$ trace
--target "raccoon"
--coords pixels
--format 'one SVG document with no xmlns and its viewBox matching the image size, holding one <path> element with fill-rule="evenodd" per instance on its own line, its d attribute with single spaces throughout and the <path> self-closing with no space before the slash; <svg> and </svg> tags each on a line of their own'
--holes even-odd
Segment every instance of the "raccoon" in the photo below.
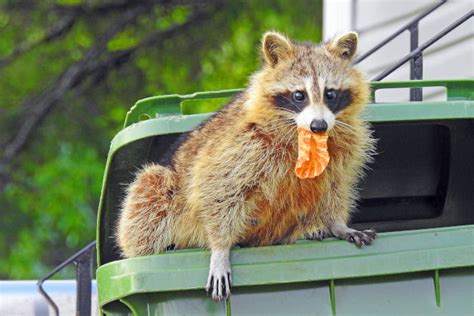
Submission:
<svg viewBox="0 0 474 316">
<path fill-rule="evenodd" d="M 176 248 L 203 247 L 211 250 L 209 274 L 206 289 L 217 302 L 230 296 L 231 278 L 230 251 L 233 246 L 258 246 L 291 243 L 298 239 L 304 238 L 320 240 L 330 235 L 347 240 L 359 246 L 371 244 L 377 234 L 372 230 L 357 231 L 347 226 L 357 198 L 356 184 L 373 152 L 374 142 L 368 124 L 361 119 L 361 113 L 369 99 L 369 87 L 362 73 L 351 64 L 357 48 L 358 36 L 353 31 L 323 44 L 294 41 L 282 34 L 272 31 L 264 34 L 262 40 L 263 67 L 250 77 L 248 87 L 207 121 L 184 137 L 171 155 L 170 164 L 151 164 L 144 166 L 127 189 L 116 231 L 116 239 L 124 257 L 134 257 L 162 252 L 171 245 Z M 325 132 L 329 134 L 328 145 L 330 161 L 325 171 L 318 177 L 303 180 L 296 177 L 293 171 L 297 158 L 297 127 L 313 132 Z"/>
</svg>

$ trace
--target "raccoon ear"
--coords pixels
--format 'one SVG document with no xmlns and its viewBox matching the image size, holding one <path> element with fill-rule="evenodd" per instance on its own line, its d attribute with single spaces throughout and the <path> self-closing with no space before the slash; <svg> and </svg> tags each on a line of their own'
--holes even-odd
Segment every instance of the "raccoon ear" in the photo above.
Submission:
<svg viewBox="0 0 474 316">
<path fill-rule="evenodd" d="M 328 50 L 332 53 L 341 58 L 347 60 L 351 60 L 355 54 L 357 50 L 358 42 L 358 34 L 355 32 L 349 32 L 332 41 L 328 45 Z"/>
<path fill-rule="evenodd" d="M 285 36 L 277 32 L 267 32 L 263 35 L 262 42 L 262 54 L 266 64 L 272 67 L 281 61 L 291 56 L 293 50 L 293 46 L 290 40 Z"/>
</svg>

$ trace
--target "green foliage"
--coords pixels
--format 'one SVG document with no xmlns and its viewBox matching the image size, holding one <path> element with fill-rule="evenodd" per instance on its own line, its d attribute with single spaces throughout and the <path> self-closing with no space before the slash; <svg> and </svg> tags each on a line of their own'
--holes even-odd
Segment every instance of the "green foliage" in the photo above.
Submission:
<svg viewBox="0 0 474 316">
<path fill-rule="evenodd" d="M 103 164 L 97 155 L 96 150 L 87 144 L 71 144 L 64 142 L 48 148 L 54 148 L 55 158 L 49 158 L 40 164 L 36 162 L 25 162 L 22 170 L 16 173 L 17 183 L 6 188 L 5 193 L 6 199 L 12 203 L 11 207 L 18 209 L 24 222 L 18 222 L 15 214 L 6 213 L 12 217 L 6 220 L 11 223 L 11 234 L 19 234 L 14 248 L 10 248 L 9 262 L 2 261 L 0 268 L 5 269 L 11 278 L 21 278 L 27 276 L 36 276 L 45 274 L 46 266 L 33 261 L 41 258 L 47 262 L 54 263 L 58 260 L 65 259 L 64 255 L 70 249 L 77 249 L 93 237 L 95 221 L 95 210 L 97 203 L 96 193 L 100 191 L 100 181 L 103 171 Z M 23 229 L 17 229 L 27 223 Z M 48 253 L 47 258 L 44 252 Z"/>
<path fill-rule="evenodd" d="M 318 41 L 321 37 L 321 1 L 256 0 L 252 1 L 227 1 L 209 17 L 197 20 L 183 32 L 173 33 L 148 45 L 142 44 L 149 36 L 186 23 L 194 10 L 188 6 L 155 7 L 145 13 L 107 43 L 106 54 L 120 53 L 126 50 L 134 50 L 133 55 L 123 64 L 113 64 L 90 75 L 65 94 L 30 137 L 28 145 L 15 159 L 8 184 L 0 195 L 0 278 L 38 278 L 95 238 L 95 216 L 109 141 L 121 127 L 127 110 L 137 99 L 159 94 L 182 93 L 243 87 L 251 74 L 259 65 L 259 42 L 263 32 L 270 29 L 279 30 L 296 39 Z M 94 45 L 101 34 L 121 17 L 118 9 L 105 12 L 91 10 L 79 17 L 70 30 L 55 40 L 40 42 L 51 27 L 63 19 L 68 9 L 83 5 L 94 5 L 95 1 L 61 0 L 21 5 L 14 1 L 0 1 L 0 60 L 10 55 L 20 43 L 41 43 L 26 51 L 0 70 L 0 144 L 6 143 L 15 133 L 24 116 L 24 102 L 52 85 L 66 68 L 83 58 L 87 49 Z M 199 107 L 216 108 L 220 103 L 187 105 L 190 112 Z M 50 8 L 60 5 L 60 11 Z M 68 272 L 62 277 L 72 277 Z M 99 62 L 108 56 L 100 56 Z"/>
</svg>

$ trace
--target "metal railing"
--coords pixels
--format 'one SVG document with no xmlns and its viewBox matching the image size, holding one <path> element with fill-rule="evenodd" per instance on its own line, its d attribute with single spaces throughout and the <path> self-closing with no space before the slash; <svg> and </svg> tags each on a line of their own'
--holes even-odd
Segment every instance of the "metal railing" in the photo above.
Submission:
<svg viewBox="0 0 474 316">
<path fill-rule="evenodd" d="M 423 79 L 423 58 L 421 51 L 417 51 L 419 43 L 419 22 L 431 13 L 446 3 L 448 0 L 441 0 L 433 6 L 429 8 L 393 33 L 371 49 L 356 59 L 354 63 L 357 64 L 361 62 L 376 52 L 390 42 L 406 31 L 410 32 L 410 53 L 417 52 L 412 57 L 406 60 L 402 61 L 403 59 L 393 66 L 379 75 L 373 78 L 371 81 L 380 81 L 411 58 L 410 67 L 410 80 L 419 80 Z M 423 97 L 422 96 L 422 88 L 412 88 L 410 91 L 410 101 L 421 101 Z M 387 71 L 394 67 L 396 67 L 389 72 Z M 355 10 L 355 4 L 352 9 Z"/>
<path fill-rule="evenodd" d="M 471 18 L 474 14 L 474 10 L 473 9 L 424 43 L 419 47 L 419 22 L 424 18 L 447 2 L 447 0 L 442 0 L 430 8 L 429 8 L 400 28 L 378 44 L 355 60 L 354 63 L 357 64 L 361 62 L 387 44 L 406 31 L 410 31 L 410 53 L 382 72 L 378 75 L 371 79 L 371 81 L 380 81 L 399 68 L 408 61 L 410 61 L 410 80 L 419 80 L 423 79 L 423 51 L 429 47 L 463 23 Z M 412 88 L 410 91 L 410 101 L 422 101 L 423 99 L 422 88 Z"/>
<path fill-rule="evenodd" d="M 37 282 L 37 288 L 41 295 L 44 297 L 48 304 L 53 310 L 56 316 L 59 316 L 59 309 L 57 305 L 46 292 L 43 287 L 44 282 L 52 277 L 68 265 L 72 263 L 76 264 L 76 280 L 77 284 L 76 297 L 76 315 L 83 316 L 91 316 L 91 300 L 92 278 L 92 271 L 94 260 L 94 255 L 96 247 L 96 241 L 93 241 L 59 265 L 44 277 Z"/>
<path fill-rule="evenodd" d="M 435 5 L 431 7 L 416 17 L 393 33 L 386 38 L 378 44 L 362 55 L 355 60 L 355 63 L 359 63 L 361 62 L 387 44 L 404 32 L 408 30 L 410 33 L 410 41 L 412 45 L 412 50 L 414 49 L 413 45 L 417 45 L 418 39 L 418 26 L 420 21 L 428 15 L 434 11 L 447 2 L 447 0 L 442 0 Z"/>
<path fill-rule="evenodd" d="M 422 68 L 423 70 L 422 52 L 433 44 L 469 19 L 474 16 L 474 10 L 471 10 L 466 14 L 447 27 L 424 43 L 420 46 L 413 49 L 409 54 L 405 56 L 392 66 L 387 69 L 377 76 L 372 79 L 372 81 L 379 81 L 383 79 L 394 71 L 400 67 L 406 62 L 410 60 L 415 64 L 411 72 L 413 76 L 420 77 L 418 78 L 409 78 L 412 79 L 422 79 Z"/>
</svg>

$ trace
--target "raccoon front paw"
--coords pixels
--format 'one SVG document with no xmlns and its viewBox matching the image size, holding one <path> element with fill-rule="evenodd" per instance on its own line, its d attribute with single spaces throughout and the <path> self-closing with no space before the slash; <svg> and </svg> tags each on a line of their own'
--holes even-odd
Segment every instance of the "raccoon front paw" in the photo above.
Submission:
<svg viewBox="0 0 474 316">
<path fill-rule="evenodd" d="M 346 240 L 353 243 L 359 247 L 366 245 L 370 245 L 374 241 L 376 237 L 376 232 L 372 229 L 360 231 L 347 227 L 345 224 L 333 224 L 330 228 L 332 234 L 336 237 L 340 239 Z"/>
<path fill-rule="evenodd" d="M 355 230 L 347 233 L 345 234 L 344 239 L 350 242 L 355 244 L 357 247 L 361 247 L 366 245 L 370 245 L 375 240 L 377 235 L 375 231 L 371 229 L 360 231 Z"/>
<path fill-rule="evenodd" d="M 226 299 L 230 296 L 230 289 L 232 281 L 230 265 L 228 257 L 228 253 L 213 252 L 211 256 L 210 269 L 206 286 L 206 292 L 211 296 L 213 300 L 217 302 L 222 301 Z"/>
<path fill-rule="evenodd" d="M 305 239 L 310 240 L 314 240 L 321 241 L 326 238 L 330 236 L 330 234 L 324 230 L 319 230 L 319 231 L 308 233 L 305 234 Z"/>
<path fill-rule="evenodd" d="M 231 273 L 230 269 L 226 271 L 210 271 L 209 274 L 207 283 L 206 288 L 206 292 L 211 296 L 214 301 L 218 302 L 227 299 L 230 295 L 231 277 Z"/>
</svg>

